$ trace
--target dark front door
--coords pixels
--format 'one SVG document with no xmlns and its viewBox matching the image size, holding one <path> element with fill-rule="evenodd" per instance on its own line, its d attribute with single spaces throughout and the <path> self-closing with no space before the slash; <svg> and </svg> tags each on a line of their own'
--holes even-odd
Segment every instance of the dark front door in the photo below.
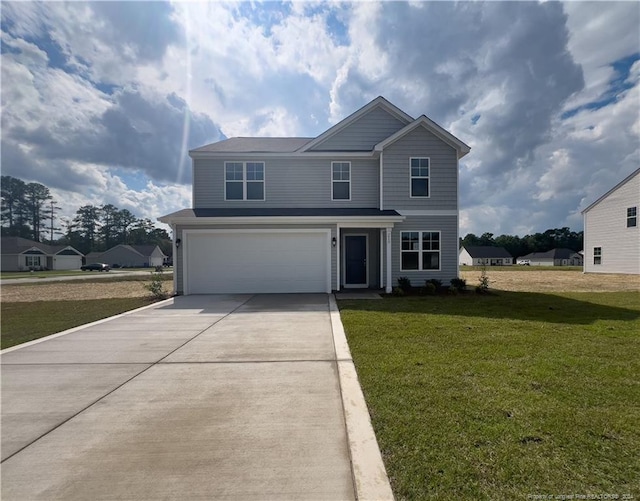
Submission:
<svg viewBox="0 0 640 501">
<path fill-rule="evenodd" d="M 367 251 L 366 247 L 367 239 L 365 235 L 345 235 L 345 285 L 358 285 L 367 286 L 366 265 Z"/>
</svg>

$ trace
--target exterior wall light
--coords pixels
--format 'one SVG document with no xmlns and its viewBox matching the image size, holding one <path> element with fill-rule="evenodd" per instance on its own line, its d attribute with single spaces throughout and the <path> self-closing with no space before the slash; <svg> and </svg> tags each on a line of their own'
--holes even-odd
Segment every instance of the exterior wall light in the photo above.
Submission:
<svg viewBox="0 0 640 501">
<path fill-rule="evenodd" d="M 331 243 L 332 241 L 332 246 L 335 247 L 336 247 L 337 243 L 337 241 L 336 237 L 333 237 Z"/>
<path fill-rule="evenodd" d="M 181 244 L 181 239 L 179 238 L 177 238 L 175 242 L 176 249 L 177 248 L 179 248 Z"/>
</svg>

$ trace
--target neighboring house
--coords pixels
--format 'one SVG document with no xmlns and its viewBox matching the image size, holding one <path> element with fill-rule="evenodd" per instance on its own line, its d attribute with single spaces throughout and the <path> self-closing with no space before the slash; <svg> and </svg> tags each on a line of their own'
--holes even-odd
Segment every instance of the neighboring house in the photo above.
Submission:
<svg viewBox="0 0 640 501">
<path fill-rule="evenodd" d="M 104 263 L 113 267 L 115 265 L 122 267 L 151 267 L 162 266 L 166 257 L 167 257 L 157 245 L 129 245 L 119 244 L 102 253 L 89 253 L 86 258 L 87 264 L 96 263 Z"/>
<path fill-rule="evenodd" d="M 458 161 L 471 150 L 468 146 L 425 116 L 414 119 L 381 96 L 315 138 L 232 138 L 189 151 L 193 162 L 193 207 L 158 218 L 172 227 L 174 238 L 174 288 L 178 294 L 216 293 L 302 292 L 329 292 L 346 288 L 384 288 L 389 293 L 399 277 L 407 276 L 416 286 L 431 278 L 447 281 L 458 276 Z"/>
<path fill-rule="evenodd" d="M 1 237 L 1 271 L 22 271 L 47 269 L 52 270 L 80 269 L 82 263 L 83 254 L 73 247 L 64 245 L 49 245 L 19 237 Z"/>
<path fill-rule="evenodd" d="M 638 169 L 582 211 L 584 219 L 584 272 L 605 273 L 640 274 L 640 224 L 638 211 L 640 206 L 640 169 Z"/>
<path fill-rule="evenodd" d="M 531 266 L 582 266 L 583 260 L 581 253 L 565 248 L 558 248 L 543 252 L 536 252 L 528 254 L 517 259 L 518 262 L 524 261 L 528 262 Z"/>
<path fill-rule="evenodd" d="M 513 258 L 509 252 L 502 247 L 488 246 L 463 246 L 459 252 L 459 265 L 476 266 L 494 266 L 513 265 Z"/>
</svg>

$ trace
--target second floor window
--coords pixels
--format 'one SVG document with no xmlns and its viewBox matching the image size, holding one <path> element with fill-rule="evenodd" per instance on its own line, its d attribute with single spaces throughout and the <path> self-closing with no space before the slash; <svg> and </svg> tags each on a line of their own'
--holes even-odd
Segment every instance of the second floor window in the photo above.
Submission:
<svg viewBox="0 0 640 501">
<path fill-rule="evenodd" d="M 629 207 L 631 208 L 627 208 L 627 227 L 636 227 L 637 225 L 637 207 Z"/>
<path fill-rule="evenodd" d="M 225 162 L 225 200 L 265 200 L 264 187 L 264 175 L 265 167 L 264 162 Z"/>
<path fill-rule="evenodd" d="M 332 162 L 332 200 L 350 200 L 350 162 Z"/>
<path fill-rule="evenodd" d="M 412 198 L 417 197 L 430 197 L 430 163 L 429 158 L 410 158 L 410 195 Z"/>
</svg>

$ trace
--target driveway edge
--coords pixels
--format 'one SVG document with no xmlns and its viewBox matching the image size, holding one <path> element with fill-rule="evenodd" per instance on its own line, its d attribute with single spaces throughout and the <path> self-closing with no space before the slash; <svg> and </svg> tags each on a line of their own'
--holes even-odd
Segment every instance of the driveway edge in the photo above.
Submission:
<svg viewBox="0 0 640 501">
<path fill-rule="evenodd" d="M 173 297 L 160 301 L 115 315 L 85 324 L 80 325 L 67 330 L 56 333 L 40 338 L 0 350 L 0 355 L 22 348 L 34 345 L 47 340 L 52 339 L 66 335 L 88 327 L 98 325 L 107 321 L 141 311 L 159 306 L 173 300 Z"/>
<path fill-rule="evenodd" d="M 370 419 L 368 410 L 351 355 L 334 294 L 329 294 L 329 310 L 337 363 L 342 402 L 345 415 L 346 429 L 352 464 L 352 469 L 356 490 L 357 500 L 362 501 L 392 501 L 394 498 L 374 431 Z"/>
</svg>

